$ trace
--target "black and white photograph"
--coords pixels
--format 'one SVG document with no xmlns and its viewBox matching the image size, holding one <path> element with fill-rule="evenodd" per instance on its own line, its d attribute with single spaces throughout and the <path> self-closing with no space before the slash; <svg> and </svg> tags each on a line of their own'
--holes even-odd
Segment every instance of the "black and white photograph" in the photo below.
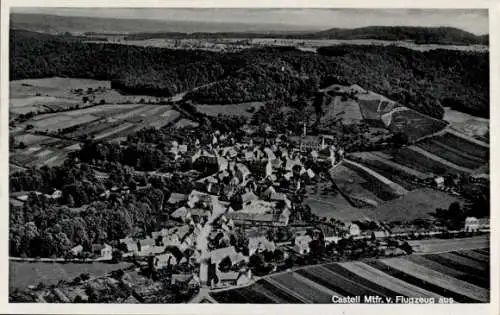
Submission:
<svg viewBox="0 0 500 315">
<path fill-rule="evenodd" d="M 8 100 L 8 177 L 8 197 L 4 196 L 8 229 L 8 303 L 149 304 L 378 304 L 421 304 L 492 303 L 492 274 L 490 244 L 490 26 L 488 8 L 297 8 L 35 7 L 16 7 L 12 2 L 8 16 Z"/>
</svg>

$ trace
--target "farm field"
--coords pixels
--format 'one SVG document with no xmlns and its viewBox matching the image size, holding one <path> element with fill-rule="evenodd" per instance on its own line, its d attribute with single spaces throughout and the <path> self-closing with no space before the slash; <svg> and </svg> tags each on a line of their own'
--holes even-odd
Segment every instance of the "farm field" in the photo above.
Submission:
<svg viewBox="0 0 500 315">
<path fill-rule="evenodd" d="M 458 148 L 454 148 L 441 142 L 431 139 L 426 139 L 426 140 L 419 142 L 416 146 L 430 153 L 438 156 L 456 165 L 466 168 L 471 169 L 475 169 L 487 163 L 487 160 L 470 154 Z"/>
<path fill-rule="evenodd" d="M 17 144 L 22 142 L 26 145 L 26 149 L 15 149 L 10 152 L 10 162 L 15 164 L 18 167 L 25 167 L 45 165 L 52 166 L 58 165 L 63 162 L 67 153 L 79 149 L 79 142 L 70 140 L 65 140 L 53 137 L 39 135 L 35 135 L 27 133 L 20 133 L 14 137 Z"/>
<path fill-rule="evenodd" d="M 15 150 L 11 156 L 12 161 L 19 166 L 54 165 L 63 162 L 67 153 L 79 149 L 79 142 L 82 136 L 92 136 L 98 140 L 111 140 L 126 136 L 143 128 L 155 127 L 160 128 L 168 124 L 176 122 L 180 117 L 180 113 L 167 105 L 105 104 L 69 111 L 38 115 L 18 125 L 17 131 L 14 133 L 16 142 L 23 142 L 28 148 Z M 48 135 L 36 135 L 29 132 L 45 132 Z M 25 131 L 26 127 L 31 127 Z"/>
<path fill-rule="evenodd" d="M 51 137 L 47 136 L 30 134 L 28 133 L 24 133 L 14 136 L 15 142 L 19 143 L 23 142 L 26 146 L 30 146 L 43 143 L 50 142 L 51 140 L 54 141 L 55 139 Z"/>
<path fill-rule="evenodd" d="M 406 135 L 412 142 L 422 137 L 430 135 L 442 130 L 449 124 L 445 121 L 436 119 L 402 106 L 399 104 L 390 100 L 383 96 L 372 92 L 364 94 L 358 94 L 357 96 L 360 110 L 364 119 L 373 121 L 380 122 L 387 128 L 395 133 L 400 132 Z"/>
<path fill-rule="evenodd" d="M 50 77 L 52 78 L 30 79 L 16 80 L 10 81 L 10 99 L 16 99 L 29 98 L 38 96 L 45 97 L 52 97 L 57 99 L 70 100 L 76 101 L 82 103 L 83 96 L 87 96 L 93 98 L 97 101 L 103 100 L 107 103 L 113 103 L 138 102 L 142 99 L 146 101 L 159 99 L 156 97 L 141 95 L 123 95 L 118 91 L 111 88 L 111 82 L 91 79 L 72 78 Z M 78 94 L 75 89 L 82 89 Z M 88 89 L 91 89 L 91 93 L 87 94 Z"/>
<path fill-rule="evenodd" d="M 449 251 L 453 249 L 457 250 L 458 249 L 465 251 L 470 250 L 476 248 L 483 248 L 489 247 L 490 240 L 488 235 L 484 235 L 463 239 L 437 239 L 421 240 L 409 241 L 410 245 L 414 246 L 418 246 L 420 253 L 437 253 Z"/>
<path fill-rule="evenodd" d="M 405 195 L 407 191 L 405 188 L 373 170 L 356 162 L 345 159 L 342 163 L 331 170 L 332 179 L 340 190 L 345 194 L 353 198 L 365 200 L 372 200 L 374 203 L 379 204 L 383 201 L 391 200 Z"/>
<path fill-rule="evenodd" d="M 384 153 L 392 157 L 393 161 L 406 167 L 414 169 L 422 173 L 425 173 L 437 175 L 444 175 L 450 173 L 470 173 L 472 170 L 458 166 L 424 150 L 415 146 L 410 146 L 401 148 L 384 151 Z"/>
<path fill-rule="evenodd" d="M 432 176 L 432 174 L 424 173 L 395 162 L 392 159 L 392 157 L 381 152 L 358 152 L 349 154 L 349 158 L 368 167 L 383 176 L 400 185 L 409 191 L 419 187 L 415 184 L 407 180 L 410 178 L 425 179 Z"/>
<path fill-rule="evenodd" d="M 440 297 L 453 298 L 454 302 L 463 303 L 489 303 L 489 261 L 473 261 L 461 258 L 463 254 L 472 252 L 477 255 L 476 250 L 436 254 L 432 254 L 437 257 L 443 257 L 454 262 L 453 266 L 428 258 L 428 255 L 413 255 L 394 258 L 337 263 L 332 263 L 306 267 L 293 271 L 280 273 L 266 277 L 247 287 L 210 293 L 216 301 L 228 303 L 300 303 L 331 303 L 331 296 L 360 296 L 362 303 L 365 296 L 377 296 L 394 299 L 398 296 L 409 297 L 434 298 L 437 302 Z M 468 264 L 474 264 L 477 270 L 473 277 L 463 270 L 468 268 Z"/>
<path fill-rule="evenodd" d="M 82 102 L 74 99 L 53 97 L 54 96 L 34 96 L 32 97 L 10 98 L 9 103 L 9 111 L 14 114 L 25 114 L 29 112 L 46 112 L 52 110 L 59 110 L 68 109 Z"/>
<path fill-rule="evenodd" d="M 60 280 L 71 281 L 76 277 L 83 273 L 87 273 L 92 277 L 97 277 L 109 273 L 114 270 L 125 268 L 131 265 L 130 263 L 126 263 L 110 264 L 101 262 L 87 263 L 58 263 L 36 262 L 19 262 L 11 261 L 9 264 L 9 287 L 11 290 L 16 288 L 21 289 L 25 289 L 30 285 L 37 285 L 41 282 L 46 285 L 57 284 Z"/>
<path fill-rule="evenodd" d="M 454 130 L 449 130 L 448 132 L 441 136 L 433 138 L 435 140 L 441 143 L 449 146 L 455 148 L 459 149 L 471 155 L 487 160 L 489 157 L 489 145 L 486 143 L 457 132 L 452 131 Z"/>
<path fill-rule="evenodd" d="M 389 200 L 400 197 L 407 193 L 407 190 L 397 184 L 393 182 L 389 179 L 366 167 L 353 161 L 345 159 L 343 162 L 347 167 L 353 170 L 367 181 L 372 188 L 372 189 L 381 199 L 385 200 Z"/>
<path fill-rule="evenodd" d="M 471 137 L 484 137 L 489 131 L 489 119 L 473 116 L 472 115 L 453 110 L 449 108 L 445 108 L 445 114 L 443 119 L 450 122 L 452 128 L 459 132 Z"/>
</svg>

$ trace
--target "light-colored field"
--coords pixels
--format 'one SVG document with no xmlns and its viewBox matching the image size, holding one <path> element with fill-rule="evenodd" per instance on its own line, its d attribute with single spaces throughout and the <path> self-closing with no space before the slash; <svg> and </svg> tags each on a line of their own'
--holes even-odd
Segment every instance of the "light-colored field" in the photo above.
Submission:
<svg viewBox="0 0 500 315">
<path fill-rule="evenodd" d="M 382 260 L 383 263 L 393 268 L 416 277 L 425 281 L 476 300 L 487 302 L 489 299 L 489 291 L 485 289 L 457 279 L 439 272 L 435 271 L 402 258 L 393 258 L 391 259 Z"/>
<path fill-rule="evenodd" d="M 10 98 L 21 98 L 41 96 L 44 97 L 54 97 L 74 100 L 78 102 L 82 102 L 84 96 L 95 97 L 94 101 L 98 102 L 102 100 L 109 104 L 115 104 L 129 102 L 138 103 L 142 100 L 147 102 L 153 100 L 158 100 L 158 97 L 143 95 L 123 95 L 118 91 L 111 89 L 111 82 L 88 79 L 52 77 L 51 78 L 16 80 L 10 82 Z M 82 89 L 83 93 L 78 94 L 73 91 L 75 89 Z M 86 94 L 89 88 L 94 91 L 90 94 Z"/>
<path fill-rule="evenodd" d="M 475 116 L 457 111 L 453 110 L 449 108 L 445 108 L 445 114 L 443 119 L 451 123 L 451 127 L 461 133 L 463 133 L 470 137 L 483 136 L 489 132 L 489 119 L 484 118 Z"/>
<path fill-rule="evenodd" d="M 43 158 L 52 153 L 52 151 L 47 149 L 45 149 L 41 151 L 36 153 L 36 156 L 40 158 Z"/>
<path fill-rule="evenodd" d="M 97 135 L 95 137 L 96 140 L 104 138 L 110 136 L 126 129 L 133 126 L 135 124 L 131 123 L 124 123 L 117 127 L 116 127 L 106 132 L 100 133 Z"/>
<path fill-rule="evenodd" d="M 23 142 L 26 146 L 30 146 L 44 142 L 48 140 L 54 139 L 54 138 L 46 136 L 41 135 L 27 134 L 20 134 L 22 135 L 17 135 L 13 138 L 15 138 L 15 142 L 18 143 Z"/>
<path fill-rule="evenodd" d="M 363 303 L 365 297 L 371 297 L 375 296 L 388 297 L 394 300 L 398 297 L 422 298 L 433 299 L 437 303 L 442 296 L 448 298 L 453 297 L 455 303 L 468 303 L 489 302 L 489 295 L 490 283 L 486 280 L 489 275 L 489 271 L 486 264 L 472 276 L 468 275 L 464 272 L 447 266 L 445 262 L 436 262 L 425 255 L 421 256 L 414 255 L 395 258 L 381 259 L 371 259 L 339 263 L 328 263 L 319 265 L 300 267 L 291 272 L 283 272 L 267 276 L 250 286 L 210 293 L 218 302 L 235 303 L 269 303 L 269 299 L 275 303 L 324 303 L 322 299 L 325 295 L 334 296 L 360 296 Z M 465 260 L 459 263 L 455 266 L 464 266 Z"/>
<path fill-rule="evenodd" d="M 428 253 L 437 253 L 446 252 L 454 250 L 467 250 L 479 248 L 486 248 L 490 246 L 490 242 L 488 234 L 483 236 L 479 236 L 467 238 L 453 239 L 448 240 L 446 239 L 433 239 L 425 240 L 409 241 L 410 245 L 419 247 L 419 253 L 427 254 Z"/>
<path fill-rule="evenodd" d="M 320 39 L 294 39 L 272 38 L 250 38 L 246 39 L 238 38 L 213 38 L 193 39 L 189 38 L 181 39 L 170 39 L 156 38 L 141 40 L 118 40 L 113 38 L 109 38 L 108 43 L 117 43 L 121 44 L 145 47 L 159 47 L 175 49 L 198 49 L 212 51 L 237 51 L 254 47 L 269 46 L 293 46 L 300 50 L 312 52 L 316 52 L 317 47 L 336 45 L 379 45 L 381 46 L 394 45 L 418 51 L 427 51 L 435 49 L 444 49 L 464 51 L 488 51 L 488 46 L 482 45 L 450 45 L 428 44 L 416 44 L 412 42 L 404 41 L 391 41 L 364 39 L 348 40 Z"/>
<path fill-rule="evenodd" d="M 170 110 L 166 110 L 162 115 L 161 113 L 161 117 L 174 117 L 179 115 L 179 112 L 178 111 L 169 109 Z"/>
<path fill-rule="evenodd" d="M 401 294 L 401 295 L 415 297 L 429 297 L 440 298 L 441 296 L 430 291 L 418 287 L 413 285 L 391 276 L 381 271 L 366 264 L 361 262 L 350 262 L 346 263 L 341 263 L 340 265 L 352 272 L 364 278 L 369 279 L 376 279 L 377 284 L 388 288 Z"/>
<path fill-rule="evenodd" d="M 142 115 L 146 116 L 146 114 L 149 110 L 157 108 L 157 106 L 155 105 L 143 105 L 139 106 L 135 109 L 122 113 L 115 115 L 112 117 L 119 120 L 123 120 L 137 116 L 142 116 Z"/>
<path fill-rule="evenodd" d="M 445 111 L 444 117 L 443 119 L 450 122 L 451 123 L 462 123 L 468 121 L 472 119 L 481 122 L 485 123 L 489 123 L 489 119 L 471 115 L 469 114 L 454 110 L 448 107 L 444 107 Z"/>
<path fill-rule="evenodd" d="M 134 104 L 108 104 L 104 105 L 95 106 L 87 108 L 71 111 L 64 114 L 69 115 L 75 117 L 88 114 L 97 115 L 105 117 L 115 114 L 115 113 L 126 112 L 136 109 L 140 107 L 140 105 Z"/>
<path fill-rule="evenodd" d="M 66 109 L 74 106 L 80 103 L 79 101 L 73 99 L 63 98 L 59 98 L 51 96 L 33 96 L 35 97 L 13 98 L 9 99 L 9 112 L 16 114 L 25 114 L 29 112 L 46 112 L 50 109 Z"/>
<path fill-rule="evenodd" d="M 71 117 L 63 114 L 59 114 L 57 115 L 51 116 L 44 119 L 36 120 L 35 120 L 30 123 L 38 129 L 46 129 L 50 128 L 50 126 L 58 124 L 60 124 L 65 121 L 74 119 Z"/>
<path fill-rule="evenodd" d="M 78 144 L 74 144 L 66 147 L 63 149 L 67 151 L 72 151 L 79 150 L 81 146 L 79 145 L 81 144 L 76 143 Z"/>
<path fill-rule="evenodd" d="M 198 123 L 188 119 L 184 119 L 184 118 L 175 123 L 174 127 L 178 128 L 189 127 L 196 127 L 200 124 Z"/>
<path fill-rule="evenodd" d="M 58 114 L 60 115 L 53 116 L 46 119 L 40 120 L 33 122 L 34 128 L 41 130 L 56 131 L 60 129 L 68 128 L 74 126 L 87 124 L 100 118 L 89 114 L 76 117 L 68 116 L 63 113 Z"/>
</svg>

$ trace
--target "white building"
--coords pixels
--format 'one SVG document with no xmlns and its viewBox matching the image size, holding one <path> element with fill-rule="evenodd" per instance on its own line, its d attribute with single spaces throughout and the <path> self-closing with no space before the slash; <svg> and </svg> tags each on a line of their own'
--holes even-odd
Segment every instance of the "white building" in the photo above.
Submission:
<svg viewBox="0 0 500 315">
<path fill-rule="evenodd" d="M 309 244 L 312 240 L 312 238 L 308 235 L 298 235 L 295 237 L 294 246 L 294 251 L 300 254 L 307 254 L 310 252 L 310 248 Z"/>
<path fill-rule="evenodd" d="M 475 217 L 467 217 L 465 220 L 464 228 L 465 232 L 477 232 L 480 228 L 479 220 Z"/>
<path fill-rule="evenodd" d="M 361 232 L 359 226 L 356 224 L 353 223 L 349 225 L 349 234 L 352 236 L 356 236 L 360 235 Z"/>
</svg>

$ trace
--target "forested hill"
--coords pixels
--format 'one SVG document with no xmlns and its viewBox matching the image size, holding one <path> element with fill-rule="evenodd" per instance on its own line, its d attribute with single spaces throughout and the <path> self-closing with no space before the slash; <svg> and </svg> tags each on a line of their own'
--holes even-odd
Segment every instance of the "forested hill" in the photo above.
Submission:
<svg viewBox="0 0 500 315">
<path fill-rule="evenodd" d="M 189 33 L 169 32 L 135 33 L 127 35 L 126 39 L 131 40 L 139 40 L 155 38 L 240 38 L 259 38 L 306 39 L 317 40 L 326 39 L 349 40 L 369 39 L 374 40 L 397 41 L 411 41 L 420 44 L 461 45 L 488 45 L 488 35 L 479 36 L 456 28 L 448 27 L 417 27 L 395 26 L 371 26 L 367 27 L 348 29 L 335 28 L 317 32 L 255 32 L 251 33 L 231 32 L 218 33 L 200 32 Z"/>
<path fill-rule="evenodd" d="M 409 107 L 434 117 L 441 118 L 443 114 L 443 105 L 485 117 L 489 116 L 489 74 L 488 53 L 437 50 L 422 52 L 391 46 L 365 46 L 345 45 L 320 48 L 318 54 L 300 51 L 292 48 L 273 48 L 251 49 L 233 53 L 222 53 L 192 50 L 180 50 L 99 43 L 84 43 L 73 38 L 54 36 L 15 30 L 10 33 L 10 79 L 32 78 L 53 76 L 78 77 L 111 80 L 112 86 L 128 93 L 169 96 L 179 92 L 189 91 L 196 87 L 207 85 L 187 94 L 188 98 L 199 103 L 223 104 L 276 99 L 288 100 L 301 95 L 310 95 L 321 85 L 327 85 L 332 83 L 357 84 L 384 95 Z"/>
<path fill-rule="evenodd" d="M 370 39 L 394 41 L 413 41 L 418 44 L 431 44 L 454 45 L 464 45 L 479 44 L 488 45 L 488 38 L 483 36 L 477 36 L 471 33 L 452 27 L 421 27 L 399 26 L 372 26 L 353 29 L 332 29 L 315 33 L 316 38 L 341 39 Z"/>
</svg>

